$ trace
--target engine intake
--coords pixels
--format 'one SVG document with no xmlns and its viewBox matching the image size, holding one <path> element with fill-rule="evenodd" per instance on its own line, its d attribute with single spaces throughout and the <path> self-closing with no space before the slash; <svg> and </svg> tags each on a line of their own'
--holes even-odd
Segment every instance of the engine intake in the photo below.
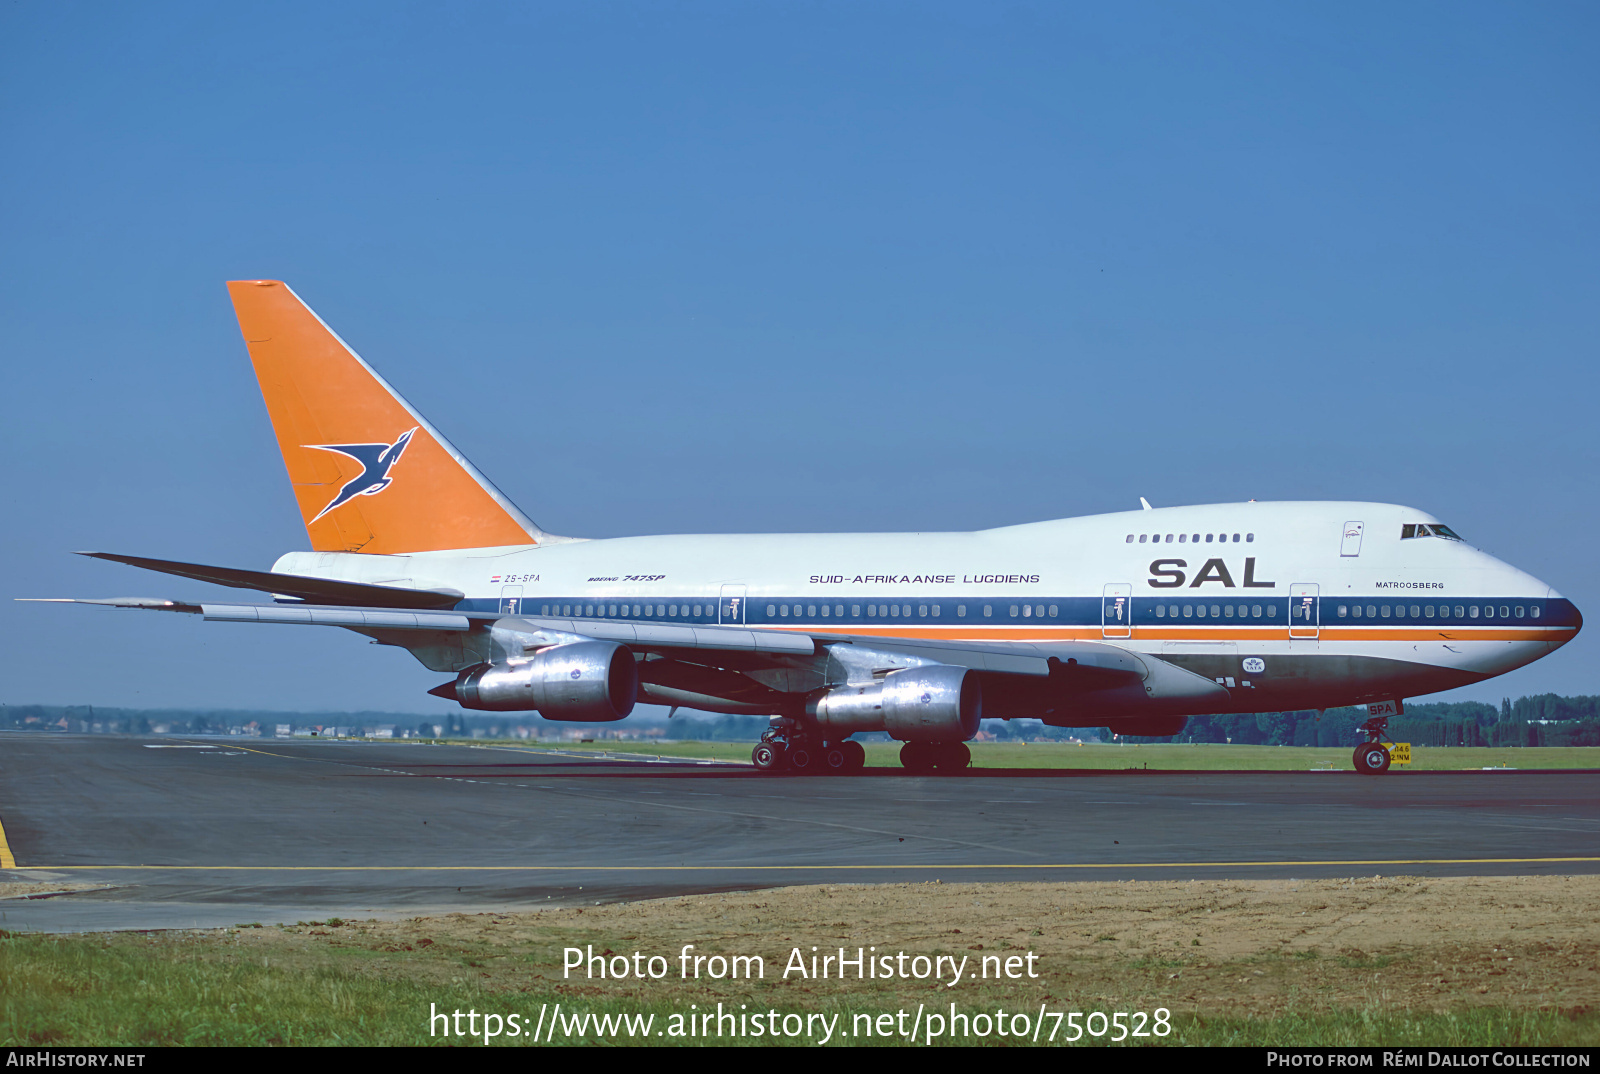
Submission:
<svg viewBox="0 0 1600 1074">
<path fill-rule="evenodd" d="M 876 683 L 838 686 L 813 693 L 807 700 L 806 715 L 826 738 L 838 739 L 859 731 L 886 731 L 892 738 L 903 741 L 965 741 L 977 733 L 982 711 L 981 684 L 975 671 L 948 665 L 931 665 L 892 672 Z"/>
<path fill-rule="evenodd" d="M 452 686 L 455 699 L 465 708 L 498 711 L 537 711 L 547 719 L 580 722 L 605 722 L 623 719 L 631 713 L 639 691 L 636 662 L 628 648 L 609 641 L 592 640 L 566 644 L 540 650 L 529 659 L 508 664 L 482 664 L 463 672 Z"/>
</svg>

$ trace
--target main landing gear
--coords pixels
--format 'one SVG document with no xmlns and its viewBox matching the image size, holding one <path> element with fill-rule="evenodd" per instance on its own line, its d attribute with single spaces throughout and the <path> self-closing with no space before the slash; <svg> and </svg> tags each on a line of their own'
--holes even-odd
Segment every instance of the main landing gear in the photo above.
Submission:
<svg viewBox="0 0 1600 1074">
<path fill-rule="evenodd" d="M 1382 740 L 1386 737 L 1388 716 L 1371 718 L 1361 726 L 1360 731 L 1366 734 L 1367 740 L 1355 749 L 1353 757 L 1354 766 L 1357 772 L 1374 775 L 1386 772 L 1391 765 L 1391 755 Z"/>
<path fill-rule="evenodd" d="M 752 751 L 752 761 L 759 770 L 770 773 L 787 771 L 799 774 L 850 774 L 865 768 L 865 749 L 860 743 L 850 740 L 830 743 L 820 742 L 806 734 L 790 735 L 777 727 L 766 732 Z"/>
<path fill-rule="evenodd" d="M 813 775 L 854 774 L 865 767 L 865 749 L 860 743 L 849 739 L 833 742 L 821 740 L 803 728 L 781 721 L 767 730 L 752 751 L 752 762 L 758 770 L 772 774 L 788 773 Z M 901 765 L 911 773 L 926 774 L 936 770 L 947 773 L 965 770 L 971 763 L 971 751 L 963 741 L 949 742 L 907 742 L 900 748 Z"/>
<path fill-rule="evenodd" d="M 936 769 L 947 772 L 963 770 L 969 766 L 971 758 L 970 748 L 963 742 L 932 743 L 928 742 L 907 742 L 901 747 L 900 758 L 903 768 L 916 773 L 927 773 Z"/>
</svg>

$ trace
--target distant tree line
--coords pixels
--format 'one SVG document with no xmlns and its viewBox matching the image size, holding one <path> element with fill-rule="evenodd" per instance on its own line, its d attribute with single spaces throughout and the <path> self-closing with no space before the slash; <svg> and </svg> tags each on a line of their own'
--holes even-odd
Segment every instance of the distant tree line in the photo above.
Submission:
<svg viewBox="0 0 1600 1074">
<path fill-rule="evenodd" d="M 253 725 L 271 735 L 278 725 L 340 727 L 356 732 L 388 726 L 422 736 L 510 738 L 518 726 L 536 725 L 542 733 L 554 735 L 564 730 L 624 730 L 624 724 L 577 724 L 545 722 L 535 715 L 451 713 L 424 717 L 414 713 L 137 709 L 79 706 L 0 705 L 0 729 L 149 734 L 159 728 L 177 734 L 220 734 Z M 1389 739 L 1419 746 L 1600 746 L 1600 697 L 1545 694 L 1502 700 L 1499 707 L 1479 702 L 1408 704 L 1405 715 L 1389 720 Z M 1319 714 L 1313 710 L 1262 714 L 1234 714 L 1191 717 L 1181 734 L 1164 739 L 1124 736 L 1128 742 L 1182 742 L 1298 746 L 1353 746 L 1362 739 L 1357 729 L 1367 719 L 1365 709 L 1341 708 Z M 679 714 L 670 719 L 637 715 L 623 723 L 635 731 L 650 729 L 672 740 L 755 741 L 769 724 L 766 717 Z M 999 740 L 1113 739 L 1109 729 L 1047 727 L 1034 720 L 984 720 L 982 731 Z M 882 740 L 882 734 L 856 736 Z"/>
<path fill-rule="evenodd" d="M 1503 701 L 1499 707 L 1479 702 L 1408 704 L 1404 715 L 1389 719 L 1388 739 L 1418 746 L 1600 746 L 1600 696 L 1565 697 L 1548 694 Z M 1341 708 L 1319 713 L 1313 710 L 1263 714 L 1234 714 L 1191 717 L 1181 734 L 1165 739 L 1126 736 L 1127 741 L 1144 742 L 1160 741 L 1308 746 L 1353 746 L 1363 739 L 1358 727 L 1368 718 L 1365 709 Z M 1101 730 L 1102 738 L 1111 738 L 1109 730 Z"/>
</svg>

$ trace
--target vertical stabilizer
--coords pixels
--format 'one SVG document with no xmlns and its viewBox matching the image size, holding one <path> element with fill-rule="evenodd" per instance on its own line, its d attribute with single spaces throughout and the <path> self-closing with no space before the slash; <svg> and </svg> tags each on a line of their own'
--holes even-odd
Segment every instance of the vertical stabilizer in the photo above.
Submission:
<svg viewBox="0 0 1600 1074">
<path fill-rule="evenodd" d="M 230 281 L 228 287 L 313 550 L 386 554 L 546 543 L 547 537 L 281 281 Z"/>
</svg>

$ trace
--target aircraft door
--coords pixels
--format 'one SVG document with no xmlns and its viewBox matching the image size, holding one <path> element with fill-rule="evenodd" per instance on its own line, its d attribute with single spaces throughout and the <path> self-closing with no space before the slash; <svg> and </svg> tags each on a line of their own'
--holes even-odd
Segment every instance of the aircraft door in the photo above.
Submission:
<svg viewBox="0 0 1600 1074">
<path fill-rule="evenodd" d="M 1291 639 L 1317 639 L 1319 635 L 1318 584 L 1297 583 L 1290 586 L 1290 606 L 1289 635 Z"/>
<path fill-rule="evenodd" d="M 1360 553 L 1364 524 L 1360 521 L 1347 521 L 1343 526 L 1340 557 L 1358 557 Z"/>
<path fill-rule="evenodd" d="M 721 587 L 719 606 L 719 622 L 724 625 L 743 625 L 745 621 L 745 603 L 746 585 L 726 585 Z"/>
<path fill-rule="evenodd" d="M 499 604 L 499 613 L 506 615 L 515 615 L 520 614 L 520 608 L 523 586 L 503 586 Z"/>
<path fill-rule="evenodd" d="M 1131 638 L 1131 601 L 1132 585 L 1123 583 L 1113 583 L 1104 585 L 1102 607 L 1102 635 L 1106 638 Z"/>
</svg>

